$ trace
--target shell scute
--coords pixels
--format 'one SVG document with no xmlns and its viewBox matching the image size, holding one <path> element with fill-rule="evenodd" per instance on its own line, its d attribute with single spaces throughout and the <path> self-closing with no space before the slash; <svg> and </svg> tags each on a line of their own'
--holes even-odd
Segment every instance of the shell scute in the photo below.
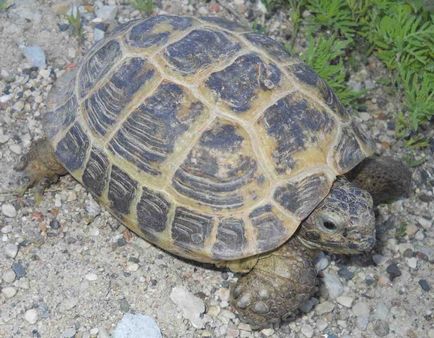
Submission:
<svg viewBox="0 0 434 338">
<path fill-rule="evenodd" d="M 206 81 L 204 91 L 210 90 L 213 94 L 214 100 L 217 104 L 221 99 L 233 113 L 241 113 L 250 109 L 255 103 L 262 92 L 270 91 L 280 85 L 282 74 L 279 68 L 273 63 L 264 62 L 259 56 L 253 53 L 240 56 L 230 65 L 226 68 L 218 72 L 212 73 Z"/>
<path fill-rule="evenodd" d="M 226 33 L 205 29 L 195 29 L 186 36 L 165 48 L 164 55 L 165 60 L 177 70 L 184 74 L 192 74 L 210 65 L 217 60 L 225 57 L 229 57 L 239 51 L 241 47 L 237 41 L 233 41 Z"/>
<path fill-rule="evenodd" d="M 242 253 L 247 244 L 247 240 L 245 232 L 245 224 L 243 219 L 231 217 L 221 219 L 218 225 L 216 237 L 216 240 L 213 246 L 212 251 L 213 257 L 220 260 L 229 259 L 235 256 L 242 256 Z"/>
<path fill-rule="evenodd" d="M 135 196 L 138 186 L 138 182 L 131 177 L 130 175 L 120 168 L 114 165 L 113 164 L 111 171 L 108 192 L 108 199 L 111 204 L 111 209 L 118 215 L 124 215 L 130 213 L 131 204 Z"/>
<path fill-rule="evenodd" d="M 161 194 L 145 187 L 143 187 L 141 198 L 137 205 L 137 219 L 140 230 L 147 236 L 154 238 L 158 232 L 159 233 L 166 229 L 168 220 L 168 215 L 171 205 L 171 203 Z"/>
<path fill-rule="evenodd" d="M 292 93 L 279 100 L 267 109 L 257 122 L 259 132 L 264 144 L 271 144 L 271 148 L 268 154 L 273 160 L 276 173 L 280 175 L 289 174 L 295 169 L 302 170 L 306 169 L 310 166 L 317 164 L 325 164 L 328 150 L 328 144 L 333 133 L 336 125 L 334 118 L 325 111 L 315 105 L 307 98 L 302 96 L 297 93 Z M 307 155 L 306 151 L 313 150 L 315 152 Z"/>
<path fill-rule="evenodd" d="M 157 176 L 161 174 L 162 164 L 174 151 L 176 144 L 182 136 L 206 114 L 203 104 L 191 96 L 187 89 L 176 84 L 167 81 L 160 84 L 156 90 L 135 109 L 110 141 L 109 148 L 112 153 L 122 157 L 150 175 Z"/>
<path fill-rule="evenodd" d="M 81 168 L 84 163 L 89 146 L 90 142 L 88 137 L 81 126 L 77 123 L 75 123 L 66 134 L 58 143 L 55 150 L 56 155 L 68 171 L 73 171 Z"/>
<path fill-rule="evenodd" d="M 109 160 L 104 151 L 96 147 L 92 147 L 89 158 L 86 165 L 82 178 L 82 182 L 91 193 L 95 196 L 100 196 L 105 188 L 108 180 L 108 172 L 110 164 Z"/>
<path fill-rule="evenodd" d="M 131 101 L 134 94 L 142 87 L 148 83 L 159 80 L 159 76 L 154 67 L 143 58 L 135 57 L 125 59 L 113 74 L 108 82 L 98 89 L 95 93 L 85 100 L 83 105 L 85 117 L 90 127 L 95 134 L 102 136 L 106 134 L 109 129 L 113 128 L 120 114 Z"/>
</svg>

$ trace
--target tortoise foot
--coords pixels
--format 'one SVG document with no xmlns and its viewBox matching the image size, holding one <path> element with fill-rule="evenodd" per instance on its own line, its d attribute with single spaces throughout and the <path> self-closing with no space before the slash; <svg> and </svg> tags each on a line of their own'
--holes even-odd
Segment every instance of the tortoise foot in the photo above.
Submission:
<svg viewBox="0 0 434 338">
<path fill-rule="evenodd" d="M 299 308 L 316 291 L 316 274 L 310 256 L 300 247 L 291 243 L 285 245 L 275 252 L 261 258 L 251 272 L 240 277 L 237 283 L 233 288 L 231 294 L 231 304 L 238 312 L 242 320 L 248 323 L 255 329 L 279 325 L 282 320 L 286 320 L 296 315 Z"/>
</svg>

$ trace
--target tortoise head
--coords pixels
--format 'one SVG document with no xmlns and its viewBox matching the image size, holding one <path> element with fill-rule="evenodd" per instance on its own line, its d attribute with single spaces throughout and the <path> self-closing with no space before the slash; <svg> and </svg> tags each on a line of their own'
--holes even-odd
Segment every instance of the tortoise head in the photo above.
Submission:
<svg viewBox="0 0 434 338">
<path fill-rule="evenodd" d="M 338 178 L 333 185 L 329 194 L 303 222 L 300 228 L 299 237 L 303 244 L 310 248 L 317 249 L 333 253 L 352 254 L 370 250 L 375 245 L 375 222 L 372 197 L 368 192 L 357 187 L 344 178 Z"/>
</svg>

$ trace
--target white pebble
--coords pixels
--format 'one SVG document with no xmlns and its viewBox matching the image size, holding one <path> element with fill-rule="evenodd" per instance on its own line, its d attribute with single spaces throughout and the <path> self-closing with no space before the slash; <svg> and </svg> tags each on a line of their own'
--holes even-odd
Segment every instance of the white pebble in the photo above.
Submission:
<svg viewBox="0 0 434 338">
<path fill-rule="evenodd" d="M 13 287 L 4 287 L 2 290 L 2 294 L 4 294 L 6 298 L 11 298 L 15 296 L 17 292 L 17 290 Z"/>
<path fill-rule="evenodd" d="M 10 136 L 9 135 L 5 135 L 0 133 L 0 144 L 5 144 L 10 138 Z"/>
<path fill-rule="evenodd" d="M 274 329 L 270 328 L 266 328 L 266 329 L 261 330 L 261 333 L 268 337 L 273 335 L 274 333 Z"/>
<path fill-rule="evenodd" d="M 86 280 L 91 281 L 95 281 L 99 278 L 98 277 L 95 273 L 89 273 L 85 275 Z"/>
<path fill-rule="evenodd" d="M 2 205 L 2 211 L 3 215 L 4 215 L 8 217 L 12 218 L 16 217 L 17 213 L 15 208 L 12 204 L 6 203 Z"/>
<path fill-rule="evenodd" d="M 18 252 L 18 246 L 12 243 L 9 243 L 5 245 L 5 252 L 6 256 L 10 257 L 11 258 L 15 258 Z"/>
<path fill-rule="evenodd" d="M 139 269 L 139 265 L 136 263 L 132 262 L 128 262 L 127 265 L 127 271 L 134 272 L 135 272 Z"/>
<path fill-rule="evenodd" d="M 19 145 L 17 144 L 13 144 L 9 146 L 10 149 L 14 154 L 19 155 L 22 153 L 22 147 Z"/>
<path fill-rule="evenodd" d="M 410 268 L 415 269 L 417 268 L 417 258 L 413 257 L 407 259 L 407 264 Z"/>
<path fill-rule="evenodd" d="M 24 319 L 31 324 L 35 324 L 38 320 L 38 314 L 36 310 L 37 309 L 29 309 L 31 310 L 27 310 L 24 315 Z"/>
<path fill-rule="evenodd" d="M 151 317 L 140 314 L 136 314 L 126 313 L 121 320 L 117 325 L 113 333 L 112 338 L 128 338 L 132 337 L 161 338 L 162 336 L 160 330 L 155 320 Z"/>
<path fill-rule="evenodd" d="M 16 275 L 14 271 L 12 270 L 7 270 L 4 274 L 3 272 L 2 279 L 3 279 L 5 283 L 11 283 L 15 281 Z"/>
<path fill-rule="evenodd" d="M 314 333 L 313 328 L 309 325 L 304 325 L 301 329 L 302 334 L 307 337 L 310 338 L 312 337 Z"/>
<path fill-rule="evenodd" d="M 203 328 L 204 324 L 203 320 L 200 316 L 205 310 L 205 306 L 203 301 L 184 288 L 182 287 L 174 287 L 171 292 L 170 298 L 178 307 L 182 311 L 184 318 L 189 319 L 192 324 L 195 328 Z"/>
</svg>

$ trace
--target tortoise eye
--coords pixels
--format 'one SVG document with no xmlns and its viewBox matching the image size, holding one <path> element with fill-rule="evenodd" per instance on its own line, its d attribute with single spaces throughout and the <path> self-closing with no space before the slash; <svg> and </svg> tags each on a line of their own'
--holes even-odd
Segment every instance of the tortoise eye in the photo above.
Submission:
<svg viewBox="0 0 434 338">
<path fill-rule="evenodd" d="M 329 221 L 325 221 L 324 220 L 323 225 L 327 230 L 334 231 L 338 228 L 336 226 L 333 222 Z"/>
</svg>

